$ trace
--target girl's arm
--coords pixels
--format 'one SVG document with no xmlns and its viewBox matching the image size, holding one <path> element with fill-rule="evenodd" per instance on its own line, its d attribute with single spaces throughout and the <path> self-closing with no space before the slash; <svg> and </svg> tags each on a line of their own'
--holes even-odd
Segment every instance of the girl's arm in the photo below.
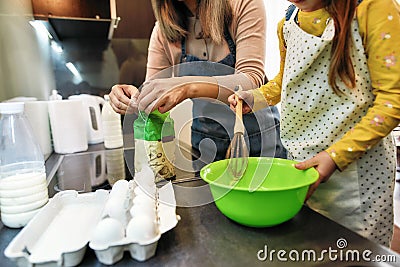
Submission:
<svg viewBox="0 0 400 267">
<path fill-rule="evenodd" d="M 280 69 L 278 74 L 271 80 L 266 84 L 257 89 L 253 94 L 254 96 L 254 105 L 253 110 L 257 110 L 265 104 L 261 103 L 262 101 L 266 101 L 268 105 L 272 106 L 280 102 L 281 98 L 282 82 L 285 64 L 286 51 L 286 47 L 283 35 L 283 25 L 286 19 L 282 19 L 278 24 L 277 31 L 279 41 L 280 63 Z M 260 96 L 260 92 L 263 97 L 263 100 Z"/>
</svg>

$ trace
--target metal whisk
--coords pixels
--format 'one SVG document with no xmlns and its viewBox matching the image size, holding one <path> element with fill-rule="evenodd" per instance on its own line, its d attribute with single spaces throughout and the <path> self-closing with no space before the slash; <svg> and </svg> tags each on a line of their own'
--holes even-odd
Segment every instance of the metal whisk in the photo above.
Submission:
<svg viewBox="0 0 400 267">
<path fill-rule="evenodd" d="M 247 167 L 249 154 L 247 146 L 245 142 L 244 134 L 244 130 L 245 130 L 242 118 L 242 101 L 236 94 L 235 97 L 237 104 L 235 109 L 236 113 L 235 123 L 234 128 L 234 135 L 226 154 L 226 158 L 230 159 L 228 169 L 234 177 L 236 179 L 240 179 L 243 175 Z M 242 89 L 239 85 L 239 91 Z"/>
</svg>

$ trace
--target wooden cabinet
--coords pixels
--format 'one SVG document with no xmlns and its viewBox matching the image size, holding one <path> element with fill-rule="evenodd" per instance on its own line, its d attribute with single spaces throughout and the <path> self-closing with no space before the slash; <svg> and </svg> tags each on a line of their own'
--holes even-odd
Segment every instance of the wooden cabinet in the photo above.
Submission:
<svg viewBox="0 0 400 267">
<path fill-rule="evenodd" d="M 107 37 L 107 39 L 115 38 L 142 39 L 149 39 L 155 20 L 151 4 L 151 0 L 32 0 L 33 14 L 35 19 L 44 20 L 48 20 L 61 41 L 67 38 L 100 38 Z"/>
<path fill-rule="evenodd" d="M 110 0 L 32 0 L 32 2 L 34 17 L 38 19 L 42 18 L 53 17 L 63 17 L 86 18 L 90 18 L 95 19 L 96 17 L 104 19 L 111 19 Z"/>
<path fill-rule="evenodd" d="M 94 38 L 111 39 L 118 19 L 116 15 L 116 11 L 115 0 L 32 0 L 33 15 L 35 19 L 48 20 L 58 37 L 61 41 L 72 38 Z"/>
<path fill-rule="evenodd" d="M 145 39 L 149 39 L 152 30 L 154 26 L 155 20 L 151 4 L 151 0 L 116 0 L 116 4 L 117 14 L 121 19 L 119 23 L 117 28 L 114 33 L 114 38 Z"/>
</svg>

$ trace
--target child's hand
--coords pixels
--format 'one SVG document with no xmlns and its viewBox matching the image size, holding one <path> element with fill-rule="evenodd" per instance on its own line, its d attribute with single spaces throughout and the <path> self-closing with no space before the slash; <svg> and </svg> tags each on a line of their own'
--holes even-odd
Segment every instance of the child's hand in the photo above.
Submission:
<svg viewBox="0 0 400 267">
<path fill-rule="evenodd" d="M 315 167 L 319 174 L 319 178 L 318 179 L 315 183 L 311 185 L 308 191 L 305 202 L 306 201 L 307 201 L 318 187 L 320 183 L 322 183 L 326 182 L 337 168 L 336 164 L 335 163 L 332 159 L 327 152 L 324 151 L 317 154 L 317 155 L 312 158 L 299 163 L 295 165 L 296 168 L 300 170 L 304 170 L 313 167 Z"/>
<path fill-rule="evenodd" d="M 254 99 L 253 95 L 251 92 L 247 91 L 236 92 L 238 98 L 243 100 L 242 113 L 245 114 L 251 112 L 252 110 L 251 106 L 253 105 Z M 228 101 L 230 105 L 231 111 L 232 109 L 235 113 L 235 110 L 237 102 L 235 99 L 235 94 L 233 94 L 228 97 Z"/>
</svg>

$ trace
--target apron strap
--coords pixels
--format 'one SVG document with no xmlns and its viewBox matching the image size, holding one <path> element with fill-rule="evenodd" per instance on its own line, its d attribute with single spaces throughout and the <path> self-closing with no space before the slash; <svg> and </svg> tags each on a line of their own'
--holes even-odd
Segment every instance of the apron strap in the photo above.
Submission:
<svg viewBox="0 0 400 267">
<path fill-rule="evenodd" d="M 186 51 L 186 39 L 184 36 L 181 40 L 181 54 L 180 61 L 181 63 L 186 61 L 186 56 L 187 58 Z"/>
<path fill-rule="evenodd" d="M 236 46 L 230 34 L 229 30 L 227 26 L 225 26 L 224 31 L 224 37 L 227 42 L 230 52 L 231 53 L 233 57 L 235 62 L 236 62 Z"/>
<path fill-rule="evenodd" d="M 289 19 L 290 19 L 293 13 L 296 8 L 297 7 L 293 4 L 291 4 L 288 8 L 286 12 L 285 18 L 287 22 Z"/>
</svg>

